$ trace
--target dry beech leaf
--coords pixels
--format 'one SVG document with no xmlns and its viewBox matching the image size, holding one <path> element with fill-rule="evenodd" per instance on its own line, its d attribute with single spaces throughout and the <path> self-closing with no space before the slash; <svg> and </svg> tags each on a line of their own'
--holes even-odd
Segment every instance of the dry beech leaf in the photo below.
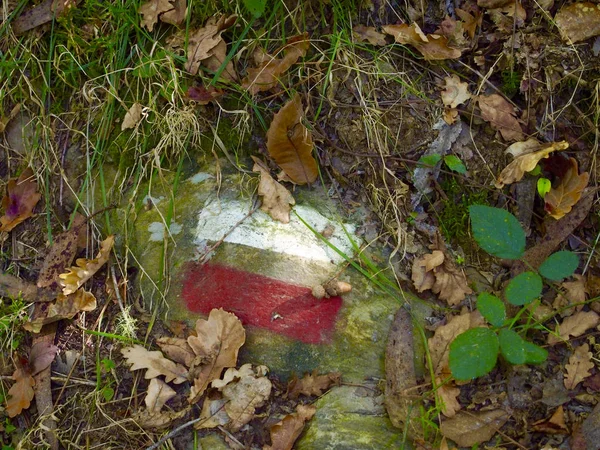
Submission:
<svg viewBox="0 0 600 450">
<path fill-rule="evenodd" d="M 277 220 L 285 224 L 289 223 L 290 219 L 291 206 L 295 204 L 295 200 L 289 191 L 283 186 L 271 177 L 268 170 L 261 161 L 253 156 L 255 163 L 252 171 L 260 173 L 260 180 L 258 189 L 258 193 L 262 198 L 262 204 L 260 209 L 268 214 L 275 220 Z"/>
<path fill-rule="evenodd" d="M 28 331 L 35 333 L 39 333 L 41 329 L 44 325 L 64 319 L 71 319 L 80 312 L 87 311 L 92 311 L 96 309 L 97 303 L 95 296 L 93 294 L 82 289 L 78 289 L 75 293 L 67 295 L 59 294 L 54 302 L 49 303 L 45 313 L 40 316 L 32 318 L 30 322 L 25 323 L 23 327 Z"/>
<path fill-rule="evenodd" d="M 442 379 L 436 377 L 436 384 L 438 387 L 435 392 L 437 397 L 441 402 L 442 408 L 441 410 L 444 415 L 449 418 L 454 417 L 461 408 L 461 406 L 457 399 L 458 395 L 460 395 L 460 389 L 454 385 L 451 381 L 442 385 Z"/>
<path fill-rule="evenodd" d="M 276 51 L 274 57 L 266 59 L 259 67 L 248 69 L 248 75 L 242 82 L 242 87 L 247 90 L 253 95 L 263 91 L 267 91 L 275 87 L 279 84 L 281 76 L 294 64 L 302 57 L 304 57 L 310 46 L 310 41 L 307 33 L 289 38 L 286 45 Z M 280 60 L 276 58 L 283 52 L 283 56 Z"/>
<path fill-rule="evenodd" d="M 565 366 L 566 372 L 564 379 L 564 384 L 567 389 L 571 390 L 575 388 L 578 384 L 591 375 L 591 371 L 595 366 L 592 360 L 592 354 L 589 350 L 589 345 L 585 343 L 576 348 L 573 354 L 569 359 L 569 363 Z"/>
<path fill-rule="evenodd" d="M 189 368 L 192 364 L 196 356 L 197 356 L 189 345 L 186 339 L 171 337 L 161 337 L 156 339 L 156 343 L 167 357 L 175 362 L 182 364 Z"/>
<path fill-rule="evenodd" d="M 298 93 L 284 105 L 274 117 L 267 134 L 267 148 L 270 155 L 293 183 L 301 185 L 314 182 L 318 175 L 317 163 L 312 155 L 313 143 L 311 134 L 301 121 L 303 113 L 300 95 Z"/>
<path fill-rule="evenodd" d="M 11 419 L 21 413 L 24 409 L 28 409 L 34 396 L 34 392 L 33 387 L 35 384 L 33 377 L 28 371 L 17 363 L 17 367 L 12 377 L 15 382 L 8 391 L 8 399 L 6 405 L 6 412 Z"/>
<path fill-rule="evenodd" d="M 2 200 L 2 205 L 4 210 L 4 214 L 0 219 L 0 231 L 10 231 L 19 224 L 33 215 L 33 209 L 41 198 L 41 194 L 37 192 L 37 183 L 30 168 L 26 168 L 22 173 L 18 179 L 10 179 L 7 185 L 7 193 Z"/>
<path fill-rule="evenodd" d="M 549 419 L 543 419 L 539 421 L 533 423 L 531 427 L 532 431 L 541 432 L 549 434 L 568 434 L 568 429 L 565 423 L 564 418 L 564 410 L 561 404 L 556 410 Z"/>
<path fill-rule="evenodd" d="M 386 33 L 392 35 L 397 43 L 410 45 L 414 47 L 423 55 L 426 60 L 436 60 L 455 59 L 461 57 L 461 50 L 449 47 L 447 37 L 435 34 L 425 35 L 417 24 L 412 24 L 388 25 L 381 28 Z"/>
<path fill-rule="evenodd" d="M 519 141 L 523 140 L 524 135 L 520 125 L 516 117 L 516 113 L 513 106 L 503 97 L 497 94 L 493 94 L 488 96 L 478 96 L 477 99 L 483 120 L 489 122 L 491 126 L 501 134 L 503 139 L 507 141 Z"/>
<path fill-rule="evenodd" d="M 208 362 L 200 367 L 200 371 L 196 376 L 190 392 L 189 403 L 197 402 L 212 380 L 218 379 L 225 368 L 235 367 L 239 350 L 245 341 L 245 331 L 239 319 L 233 314 L 220 309 L 214 309 L 210 312 L 208 320 L 199 319 L 196 323 L 197 336 L 188 336 L 188 343 L 196 355 L 206 358 Z"/>
<path fill-rule="evenodd" d="M 165 403 L 176 395 L 176 392 L 167 384 L 163 381 L 156 378 L 152 378 L 149 384 L 146 396 L 144 401 L 148 412 L 153 413 L 160 413 Z"/>
<path fill-rule="evenodd" d="M 446 258 L 443 252 L 439 250 L 434 250 L 431 254 L 425 255 L 414 260 L 412 268 L 412 279 L 418 292 L 430 289 L 436 294 L 438 294 L 440 299 L 447 301 L 450 306 L 456 305 L 462 301 L 466 295 L 471 294 L 472 290 L 468 287 L 466 278 L 463 272 L 459 270 L 450 258 Z"/>
<path fill-rule="evenodd" d="M 188 371 L 183 366 L 172 361 L 164 357 L 160 351 L 150 351 L 139 345 L 134 344 L 134 346 L 121 349 L 121 352 L 131 366 L 130 371 L 142 369 L 147 369 L 145 375 L 144 379 L 151 379 L 164 374 L 166 382 L 172 382 L 179 384 L 187 381 Z"/>
<path fill-rule="evenodd" d="M 589 175 L 586 171 L 579 175 L 577 159 L 569 158 L 570 166 L 566 173 L 562 178 L 559 185 L 550 189 L 544 198 L 545 204 L 545 209 L 552 218 L 559 219 L 571 211 L 572 207 L 578 202 L 581 197 L 583 191 L 588 183 Z"/>
<path fill-rule="evenodd" d="M 552 152 L 565 150 L 570 145 L 565 141 L 557 142 L 544 144 L 541 149 L 531 152 L 523 153 L 524 149 L 520 148 L 514 152 L 519 152 L 515 159 L 504 168 L 496 180 L 495 186 L 500 189 L 505 185 L 521 180 L 525 173 L 533 170 L 540 160 L 548 157 Z M 511 151 L 512 145 L 507 151 Z"/>
<path fill-rule="evenodd" d="M 271 445 L 266 445 L 262 450 L 292 450 L 294 444 L 302 432 L 304 428 L 305 423 L 313 417 L 317 409 L 314 405 L 307 405 L 299 404 L 294 413 L 286 415 L 281 421 L 270 427 Z"/>
<path fill-rule="evenodd" d="M 215 55 L 215 53 L 221 53 L 223 47 L 217 48 L 223 40 L 222 35 L 223 31 L 232 26 L 237 19 L 236 15 L 229 16 L 211 17 L 207 22 L 205 26 L 190 34 L 188 41 L 187 54 L 187 61 L 184 67 L 186 71 L 193 75 L 198 73 L 202 61 L 207 60 Z"/>
<path fill-rule="evenodd" d="M 509 418 L 509 414 L 502 410 L 492 410 L 483 412 L 471 412 L 459 411 L 454 417 L 441 421 L 440 430 L 443 436 L 453 441 L 460 447 L 471 447 L 483 442 L 490 440 Z"/>
<path fill-rule="evenodd" d="M 322 375 L 318 375 L 316 370 L 311 373 L 313 374 L 306 373 L 302 379 L 298 379 L 295 375 L 288 384 L 287 396 L 292 399 L 298 398 L 299 395 L 314 396 L 321 396 L 325 391 L 329 390 L 332 386 L 339 385 L 341 381 L 341 373 L 337 372 L 333 372 Z"/>
<path fill-rule="evenodd" d="M 463 104 L 472 97 L 468 89 L 468 83 L 460 81 L 459 77 L 455 75 L 444 78 L 445 86 L 441 93 L 441 96 L 443 104 L 451 108 L 456 108 L 458 105 Z"/>
<path fill-rule="evenodd" d="M 180 25 L 184 22 L 186 15 L 186 0 L 171 0 L 173 4 L 173 9 L 163 13 L 160 17 L 161 22 L 172 24 L 177 26 Z"/>
<path fill-rule="evenodd" d="M 39 273 L 36 285 L 40 288 L 51 286 L 59 281 L 59 275 L 63 272 L 65 268 L 71 265 L 77 252 L 78 244 L 86 223 L 84 216 L 77 214 L 70 229 L 54 237 L 53 244 L 45 258 Z"/>
<path fill-rule="evenodd" d="M 548 344 L 555 344 L 564 340 L 568 340 L 570 336 L 578 337 L 585 333 L 589 329 L 597 326 L 600 322 L 600 316 L 594 311 L 580 311 L 575 314 L 564 319 L 562 323 L 558 327 L 556 331 L 559 337 L 558 337 L 553 334 L 549 334 L 548 339 Z"/>
<path fill-rule="evenodd" d="M 477 310 L 472 312 L 466 312 L 458 316 L 454 316 L 449 319 L 446 325 L 439 326 L 435 331 L 434 336 L 428 339 L 428 345 L 431 356 L 432 366 L 436 375 L 447 371 L 450 343 L 460 334 L 472 328 L 484 326 L 484 321 L 482 316 Z"/>
<path fill-rule="evenodd" d="M 196 429 L 209 428 L 217 426 L 223 426 L 231 431 L 237 431 L 244 425 L 254 418 L 255 409 L 263 405 L 266 399 L 270 396 L 272 384 L 265 376 L 267 370 L 265 366 L 259 366 L 253 369 L 251 364 L 245 364 L 239 370 L 231 368 L 226 371 L 223 381 L 217 379 L 213 383 L 213 387 L 217 387 L 221 393 L 221 398 L 205 400 L 201 414 L 202 418 L 207 419 L 196 424 Z"/>
<path fill-rule="evenodd" d="M 139 103 L 135 102 L 130 108 L 125 115 L 125 116 L 121 125 L 121 131 L 128 129 L 135 128 L 140 121 L 142 117 L 143 106 Z"/>
<path fill-rule="evenodd" d="M 138 13 L 142 15 L 142 26 L 146 27 L 149 31 L 153 31 L 153 27 L 158 21 L 159 15 L 171 10 L 175 7 L 167 0 L 150 0 L 139 7 Z"/>
<path fill-rule="evenodd" d="M 596 4 L 591 2 L 575 2 L 561 8 L 559 12 L 556 14 L 554 19 L 563 40 L 568 43 L 574 43 L 582 41 L 595 36 L 600 35 L 600 4 Z"/>
<path fill-rule="evenodd" d="M 110 234 L 101 244 L 100 249 L 95 259 L 90 260 L 82 258 L 76 259 L 76 266 L 69 267 L 68 272 L 60 274 L 60 283 L 63 287 L 63 294 L 68 295 L 74 292 L 95 274 L 109 259 L 111 250 L 114 244 L 114 236 Z"/>
<path fill-rule="evenodd" d="M 579 311 L 584 307 L 583 302 L 585 302 L 587 289 L 585 281 L 582 275 L 574 274 L 575 281 L 566 282 L 562 282 L 558 293 L 552 305 L 554 310 L 559 310 L 565 308 L 560 314 L 562 317 L 571 316 L 574 312 Z M 573 308 L 568 308 L 569 305 L 580 304 Z"/>
<path fill-rule="evenodd" d="M 227 43 L 222 39 L 211 51 L 211 55 L 203 61 L 203 64 L 209 72 L 216 73 L 226 59 L 227 55 Z M 230 82 L 239 80 L 232 61 L 229 60 L 220 76 L 221 80 Z"/>
<path fill-rule="evenodd" d="M 358 42 L 367 42 L 373 45 L 378 46 L 383 46 L 387 45 L 385 38 L 386 38 L 386 35 L 377 31 L 374 27 L 369 27 L 362 25 L 358 25 L 353 28 L 353 34 L 355 38 Z"/>
</svg>

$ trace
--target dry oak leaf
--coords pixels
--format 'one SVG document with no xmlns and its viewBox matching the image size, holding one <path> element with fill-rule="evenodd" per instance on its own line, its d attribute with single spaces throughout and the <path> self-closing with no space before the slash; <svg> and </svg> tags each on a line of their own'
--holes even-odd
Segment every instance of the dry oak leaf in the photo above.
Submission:
<svg viewBox="0 0 600 450">
<path fill-rule="evenodd" d="M 97 306 L 96 298 L 93 294 L 82 289 L 80 289 L 72 294 L 67 295 L 59 294 L 55 301 L 48 304 L 44 314 L 38 317 L 34 317 L 28 322 L 23 325 L 25 330 L 35 333 L 39 333 L 41 329 L 44 325 L 64 319 L 71 319 L 80 312 L 87 312 L 95 310 Z"/>
<path fill-rule="evenodd" d="M 35 383 L 33 376 L 24 368 L 17 363 L 17 367 L 12 377 L 16 382 L 11 387 L 8 392 L 8 398 L 6 406 L 6 412 L 10 418 L 14 417 L 21 413 L 23 409 L 28 409 L 34 396 L 34 392 L 33 387 Z"/>
<path fill-rule="evenodd" d="M 577 160 L 574 158 L 569 158 L 570 166 L 566 173 L 562 178 L 559 185 L 550 189 L 544 198 L 545 204 L 545 209 L 552 218 L 559 219 L 571 211 L 572 207 L 578 202 L 581 197 L 583 191 L 587 186 L 589 178 L 589 173 L 585 172 L 579 174 Z"/>
<path fill-rule="evenodd" d="M 574 43 L 582 41 L 595 36 L 600 35 L 600 4 L 596 4 L 591 2 L 575 2 L 563 7 L 556 15 L 554 19 L 563 40 L 568 43 Z"/>
<path fill-rule="evenodd" d="M 589 350 L 589 345 L 585 343 L 575 349 L 574 353 L 569 359 L 569 363 L 565 366 L 566 372 L 564 379 L 564 384 L 567 389 L 571 390 L 575 388 L 578 384 L 591 375 L 591 371 L 595 366 L 592 360 L 592 354 Z"/>
<path fill-rule="evenodd" d="M 516 117 L 516 113 L 513 106 L 503 97 L 497 94 L 493 94 L 488 96 L 479 95 L 477 99 L 483 120 L 489 122 L 491 126 L 501 134 L 503 139 L 507 141 L 519 141 L 523 140 L 524 135 L 520 125 Z"/>
<path fill-rule="evenodd" d="M 472 96 L 469 92 L 468 87 L 468 83 L 460 81 L 459 77 L 455 75 L 444 78 L 445 86 L 441 93 L 441 96 L 443 104 L 451 108 L 455 108 L 459 105 L 464 103 L 469 100 Z"/>
<path fill-rule="evenodd" d="M 168 411 L 152 412 L 144 409 L 133 416 L 135 423 L 145 429 L 158 430 L 163 430 L 170 426 L 172 422 L 185 416 L 189 412 L 188 407 L 179 411 Z"/>
<path fill-rule="evenodd" d="M 289 223 L 290 219 L 291 206 L 295 204 L 295 200 L 289 191 L 283 186 L 271 177 L 268 170 L 261 161 L 254 157 L 252 157 L 255 163 L 252 171 L 260 173 L 260 180 L 258 189 L 258 193 L 262 198 L 262 204 L 260 209 L 268 214 L 275 220 L 277 220 L 285 224 Z"/>
<path fill-rule="evenodd" d="M 564 319 L 562 323 L 558 327 L 556 331 L 558 337 L 554 334 L 549 334 L 548 339 L 548 344 L 555 344 L 564 340 L 568 340 L 570 336 L 578 337 L 585 333 L 589 329 L 597 326 L 600 322 L 600 317 L 595 311 L 580 311 L 575 314 Z"/>
<path fill-rule="evenodd" d="M 90 260 L 83 258 L 76 259 L 76 266 L 69 267 L 68 272 L 59 275 L 60 280 L 59 282 L 63 287 L 63 294 L 68 295 L 73 293 L 96 273 L 109 259 L 111 250 L 114 244 L 114 236 L 110 234 L 100 245 L 100 249 L 95 259 Z"/>
<path fill-rule="evenodd" d="M 276 51 L 274 57 L 265 60 L 259 67 L 248 69 L 248 75 L 242 82 L 242 87 L 247 90 L 253 95 L 263 91 L 267 91 L 273 88 L 279 84 L 281 75 L 287 71 L 291 66 L 297 62 L 299 58 L 304 57 L 310 46 L 310 41 L 307 33 L 290 38 L 284 46 Z M 277 60 L 277 58 L 283 51 L 283 58 Z"/>
<path fill-rule="evenodd" d="M 149 384 L 146 396 L 144 401 L 148 412 L 153 413 L 160 413 L 165 403 L 176 395 L 176 393 L 170 386 L 160 379 L 152 378 Z"/>
<path fill-rule="evenodd" d="M 164 374 L 166 382 L 172 382 L 179 384 L 187 381 L 188 372 L 186 368 L 168 359 L 159 351 L 150 351 L 139 345 L 134 344 L 134 346 L 121 349 L 121 352 L 131 366 L 130 371 L 142 369 L 147 369 L 144 378 L 151 379 Z"/>
<path fill-rule="evenodd" d="M 287 393 L 287 397 L 294 399 L 299 397 L 299 395 L 314 396 L 321 396 L 325 391 L 329 390 L 332 386 L 339 385 L 341 381 L 341 373 L 337 372 L 333 372 L 321 375 L 318 375 L 318 373 L 315 369 L 312 374 L 306 373 L 302 379 L 298 379 L 295 375 L 288 384 Z"/>
<path fill-rule="evenodd" d="M 209 428 L 221 425 L 232 431 L 237 431 L 244 425 L 254 418 L 255 409 L 263 405 L 270 395 L 272 387 L 271 382 L 264 376 L 267 370 L 265 366 L 259 366 L 253 369 L 251 364 L 245 364 L 239 370 L 232 368 L 228 369 L 224 376 L 224 380 L 213 380 L 213 386 L 220 390 L 223 398 L 209 399 L 205 401 L 201 415 L 205 420 L 196 425 L 196 429 Z"/>
<path fill-rule="evenodd" d="M 575 312 L 581 310 L 584 306 L 587 290 L 586 283 L 582 275 L 574 274 L 575 281 L 563 282 L 560 285 L 559 291 L 553 302 L 552 306 L 554 310 L 562 310 L 559 314 L 563 317 L 571 315 Z M 574 308 L 567 308 L 571 305 L 574 305 L 577 304 Z"/>
<path fill-rule="evenodd" d="M 140 121 L 142 117 L 143 106 L 139 103 L 135 102 L 126 113 L 121 126 L 121 131 L 128 129 L 135 128 Z"/>
<path fill-rule="evenodd" d="M 440 374 L 447 371 L 450 343 L 460 334 L 471 328 L 485 326 L 484 319 L 478 311 L 469 312 L 467 311 L 460 315 L 451 317 L 446 324 L 438 327 L 434 332 L 434 336 L 428 339 L 428 345 L 430 352 L 432 365 L 435 375 Z"/>
<path fill-rule="evenodd" d="M 490 440 L 505 423 L 509 419 L 509 414 L 503 410 L 492 410 L 483 412 L 473 412 L 459 411 L 454 417 L 441 421 L 440 430 L 443 436 L 454 441 L 459 447 L 471 447 L 480 443 Z"/>
<path fill-rule="evenodd" d="M 436 384 L 438 387 L 435 392 L 437 397 L 441 402 L 442 409 L 441 410 L 444 415 L 449 418 L 454 417 L 461 408 L 461 406 L 457 399 L 458 395 L 460 395 L 460 389 L 453 385 L 455 384 L 451 381 L 442 385 L 442 380 L 436 377 Z"/>
<path fill-rule="evenodd" d="M 283 106 L 275 115 L 267 133 L 267 149 L 270 155 L 289 178 L 293 182 L 300 185 L 313 183 L 317 179 L 318 173 L 317 163 L 312 155 L 313 145 L 312 137 L 309 131 L 302 123 L 303 110 L 300 95 L 298 93 Z"/>
<path fill-rule="evenodd" d="M 546 143 L 538 150 L 531 152 L 523 153 L 533 146 L 526 147 L 524 146 L 513 150 L 513 146 L 509 147 L 506 151 L 517 155 L 514 160 L 505 167 L 499 175 L 496 181 L 495 186 L 500 189 L 507 184 L 511 184 L 522 179 L 525 173 L 533 170 L 541 159 L 548 158 L 551 152 L 564 150 L 570 146 L 566 141 Z"/>
<path fill-rule="evenodd" d="M 313 417 L 317 409 L 314 405 L 307 405 L 299 404 L 294 413 L 286 415 L 281 421 L 270 427 L 271 445 L 266 445 L 262 450 L 292 450 L 294 444 L 302 432 L 304 428 L 305 423 Z"/>
<path fill-rule="evenodd" d="M 167 357 L 175 362 L 182 364 L 189 368 L 192 364 L 197 356 L 189 345 L 186 339 L 173 337 L 160 337 L 156 339 L 156 343 Z"/>
<path fill-rule="evenodd" d="M 358 25 L 353 28 L 353 34 L 355 38 L 358 42 L 368 42 L 373 45 L 378 46 L 383 46 L 387 45 L 385 38 L 386 38 L 386 35 L 377 31 L 374 27 L 369 27 L 362 25 Z"/>
<path fill-rule="evenodd" d="M 237 19 L 237 15 L 225 16 L 223 15 L 218 18 L 212 17 L 208 20 L 205 26 L 190 34 L 188 41 L 187 54 L 187 61 L 184 66 L 185 70 L 195 76 L 198 72 L 202 61 L 206 60 L 215 55 L 215 52 L 220 53 L 223 48 L 217 49 L 218 45 L 223 41 L 222 34 L 225 30 L 233 25 Z"/>
<path fill-rule="evenodd" d="M 388 25 L 381 28 L 386 33 L 394 36 L 396 42 L 402 44 L 408 44 L 414 47 L 423 55 L 426 60 L 436 60 L 455 59 L 461 57 L 461 50 L 449 47 L 447 37 L 435 34 L 425 35 L 418 25 L 418 24 L 414 23 L 410 25 L 406 24 L 394 25 Z"/>
<path fill-rule="evenodd" d="M 4 214 L 0 219 L 0 231 L 10 231 L 19 224 L 33 215 L 33 209 L 41 198 L 41 194 L 37 192 L 37 183 L 34 178 L 32 170 L 28 168 L 21 173 L 18 179 L 9 179 L 7 186 L 7 193 L 2 200 L 2 206 L 4 210 Z"/>
<path fill-rule="evenodd" d="M 239 319 L 233 314 L 220 309 L 212 309 L 207 320 L 199 319 L 196 323 L 197 336 L 188 336 L 188 343 L 196 355 L 207 358 L 208 362 L 201 367 L 199 372 L 196 376 L 190 392 L 189 403 L 197 402 L 212 380 L 219 379 L 224 368 L 235 367 L 239 350 L 245 341 L 245 331 Z"/>
<path fill-rule="evenodd" d="M 160 14 L 164 13 L 173 9 L 174 7 L 169 0 L 150 0 L 139 7 L 138 13 L 142 15 L 142 26 L 146 27 L 150 31 L 152 31 L 154 26 L 158 21 Z"/>
</svg>

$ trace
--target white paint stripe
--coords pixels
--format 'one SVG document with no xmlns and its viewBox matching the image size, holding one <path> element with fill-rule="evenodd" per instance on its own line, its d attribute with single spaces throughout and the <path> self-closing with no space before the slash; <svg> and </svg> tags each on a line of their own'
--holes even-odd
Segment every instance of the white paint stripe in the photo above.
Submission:
<svg viewBox="0 0 600 450">
<path fill-rule="evenodd" d="M 248 218 L 226 237 L 225 242 L 239 244 L 319 261 L 339 263 L 344 259 L 318 238 L 292 213 L 289 225 L 274 221 L 269 215 L 257 210 L 252 216 Z M 196 233 L 196 242 L 200 243 L 205 240 L 218 241 L 239 221 L 246 216 L 251 207 L 250 202 L 221 200 L 209 202 L 200 213 Z M 322 232 L 329 224 L 335 228 L 333 234 L 329 239 L 330 243 L 350 257 L 354 254 L 352 245 L 339 223 L 331 221 L 322 215 L 312 207 L 297 205 L 294 211 L 316 230 Z M 344 224 L 345 229 L 351 234 L 356 242 L 360 241 L 354 234 L 356 227 L 352 224 Z"/>
</svg>

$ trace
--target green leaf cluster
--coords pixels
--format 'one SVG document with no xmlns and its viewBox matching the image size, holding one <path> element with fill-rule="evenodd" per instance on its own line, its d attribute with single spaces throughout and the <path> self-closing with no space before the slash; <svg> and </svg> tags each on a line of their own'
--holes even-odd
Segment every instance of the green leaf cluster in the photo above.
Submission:
<svg viewBox="0 0 600 450">
<path fill-rule="evenodd" d="M 517 319 L 507 319 L 505 304 L 501 299 L 487 292 L 478 295 L 477 308 L 492 328 L 473 328 L 457 336 L 450 346 L 449 365 L 454 378 L 458 380 L 468 380 L 487 374 L 495 367 L 499 353 L 511 364 L 538 364 L 544 362 L 548 356 L 546 350 L 526 340 L 512 328 Z M 480 205 L 471 205 L 469 209 L 473 235 L 480 247 L 491 255 L 501 258 L 515 260 L 522 258 L 525 251 L 525 234 L 516 217 L 503 209 Z M 525 307 L 541 296 L 543 285 L 543 278 L 553 281 L 559 281 L 572 275 L 578 267 L 579 260 L 576 254 L 568 251 L 559 251 L 549 256 L 540 266 L 538 272 L 530 271 L 519 274 L 510 281 L 504 291 L 504 298 L 512 305 Z"/>
</svg>

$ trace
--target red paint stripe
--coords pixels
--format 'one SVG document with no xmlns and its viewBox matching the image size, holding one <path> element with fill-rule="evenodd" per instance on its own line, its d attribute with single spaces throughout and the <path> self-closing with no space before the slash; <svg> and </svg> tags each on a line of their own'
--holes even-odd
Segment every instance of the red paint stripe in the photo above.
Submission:
<svg viewBox="0 0 600 450">
<path fill-rule="evenodd" d="M 207 315 L 213 308 L 222 308 L 237 315 L 245 325 L 251 325 L 270 330 L 300 341 L 313 344 L 329 342 L 333 333 L 337 314 L 343 302 L 339 296 L 326 299 L 315 299 L 309 288 L 286 283 L 279 280 L 221 265 L 208 263 L 202 265 L 190 262 L 185 272 L 182 295 L 190 311 Z M 276 313 L 282 317 L 275 320 Z"/>
</svg>

